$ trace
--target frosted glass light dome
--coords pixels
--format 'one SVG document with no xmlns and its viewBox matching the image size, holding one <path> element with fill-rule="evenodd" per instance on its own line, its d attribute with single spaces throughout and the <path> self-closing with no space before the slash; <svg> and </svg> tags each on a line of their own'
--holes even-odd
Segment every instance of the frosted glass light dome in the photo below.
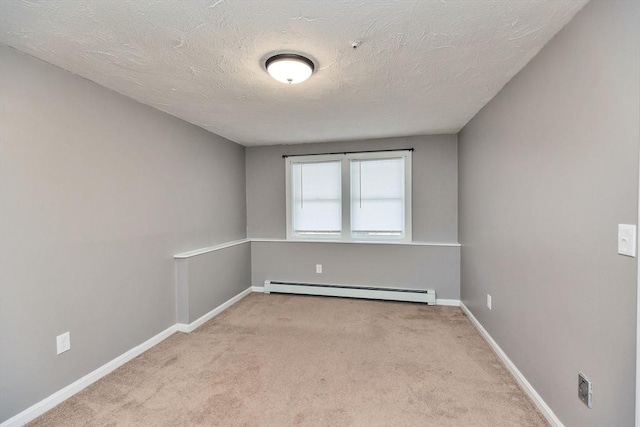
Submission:
<svg viewBox="0 0 640 427">
<path fill-rule="evenodd" d="M 279 54 L 269 58 L 265 64 L 267 72 L 276 80 L 288 84 L 297 84 L 305 81 L 311 76 L 314 70 L 314 65 L 312 61 L 303 56 L 295 54 Z"/>
</svg>

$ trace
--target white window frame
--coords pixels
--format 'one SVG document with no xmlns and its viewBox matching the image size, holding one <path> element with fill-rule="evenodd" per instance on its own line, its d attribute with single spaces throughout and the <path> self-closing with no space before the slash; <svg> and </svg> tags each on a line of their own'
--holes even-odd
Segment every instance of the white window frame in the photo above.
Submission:
<svg viewBox="0 0 640 427">
<path fill-rule="evenodd" d="M 342 241 L 355 242 L 359 241 L 368 242 L 374 241 L 389 242 L 412 242 L 412 171 L 412 150 L 398 150 L 396 151 L 362 152 L 318 155 L 292 156 L 285 157 L 286 224 L 286 230 L 287 240 L 314 241 Z M 397 159 L 404 158 L 404 176 L 405 191 L 404 222 L 404 232 L 402 236 L 374 236 L 353 238 L 351 228 L 351 187 L 350 164 L 351 160 Z M 342 197 L 341 201 L 342 227 L 340 236 L 316 236 L 312 237 L 296 235 L 293 231 L 293 207 L 291 173 L 293 164 L 304 163 L 312 163 L 341 160 L 341 183 Z"/>
</svg>

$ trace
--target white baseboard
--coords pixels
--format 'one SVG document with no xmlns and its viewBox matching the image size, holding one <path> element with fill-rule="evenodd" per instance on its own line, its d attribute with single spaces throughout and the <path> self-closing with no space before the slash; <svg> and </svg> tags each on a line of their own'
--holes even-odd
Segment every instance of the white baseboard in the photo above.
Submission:
<svg viewBox="0 0 640 427">
<path fill-rule="evenodd" d="M 252 292 L 254 288 L 250 287 L 245 290 L 190 324 L 175 324 L 153 337 L 116 358 L 69 385 L 0 424 L 0 427 L 13 427 L 22 426 L 48 411 L 113 371 L 156 345 L 176 332 L 182 332 L 189 333 L 231 306 Z"/>
<path fill-rule="evenodd" d="M 459 307 L 461 303 L 460 300 L 452 299 L 436 299 L 436 305 L 445 306 L 452 306 Z"/>
<path fill-rule="evenodd" d="M 252 292 L 257 292 L 264 293 L 264 286 L 252 286 L 251 289 Z"/>
<path fill-rule="evenodd" d="M 492 349 L 503 363 L 520 386 L 531 399 L 550 424 L 555 427 L 564 427 L 563 423 L 561 422 L 551 409 L 524 376 L 480 323 L 462 301 L 460 306 L 469 319 Z"/>
<path fill-rule="evenodd" d="M 159 343 L 170 336 L 177 331 L 176 324 L 163 331 L 139 345 L 121 355 L 74 382 L 2 423 L 0 427 L 9 427 L 22 426 L 38 417 L 113 371 Z"/>
<path fill-rule="evenodd" d="M 189 324 L 179 323 L 175 325 L 178 331 L 186 333 L 190 333 L 205 323 L 221 313 L 225 310 L 245 297 L 253 291 L 252 287 L 250 287 L 225 302 L 193 322 Z"/>
</svg>

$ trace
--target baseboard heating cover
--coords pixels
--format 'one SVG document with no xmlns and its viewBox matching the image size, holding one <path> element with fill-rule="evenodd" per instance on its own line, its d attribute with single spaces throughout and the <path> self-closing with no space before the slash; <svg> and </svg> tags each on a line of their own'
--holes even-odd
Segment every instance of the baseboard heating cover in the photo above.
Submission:
<svg viewBox="0 0 640 427">
<path fill-rule="evenodd" d="M 423 302 L 429 305 L 436 305 L 436 296 L 434 290 L 424 290 L 393 288 L 367 287 L 340 285 L 297 283 L 272 281 L 268 280 L 264 282 L 264 293 L 286 293 L 312 295 L 346 297 L 385 300 L 416 302 Z"/>
</svg>

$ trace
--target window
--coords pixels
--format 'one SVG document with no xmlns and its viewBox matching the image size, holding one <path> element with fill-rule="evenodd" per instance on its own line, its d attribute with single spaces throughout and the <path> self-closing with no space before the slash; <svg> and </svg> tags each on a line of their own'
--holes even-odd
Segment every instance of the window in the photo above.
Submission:
<svg viewBox="0 0 640 427">
<path fill-rule="evenodd" d="M 328 236 L 339 237 L 342 229 L 341 192 L 341 161 L 327 161 L 323 162 L 291 163 L 292 180 L 291 195 L 293 200 L 292 209 L 293 228 L 298 237 Z"/>
<path fill-rule="evenodd" d="M 357 241 L 362 240 L 386 240 L 411 241 L 411 150 L 286 157 L 287 219 L 287 238 L 304 240 L 319 239 Z"/>
</svg>

